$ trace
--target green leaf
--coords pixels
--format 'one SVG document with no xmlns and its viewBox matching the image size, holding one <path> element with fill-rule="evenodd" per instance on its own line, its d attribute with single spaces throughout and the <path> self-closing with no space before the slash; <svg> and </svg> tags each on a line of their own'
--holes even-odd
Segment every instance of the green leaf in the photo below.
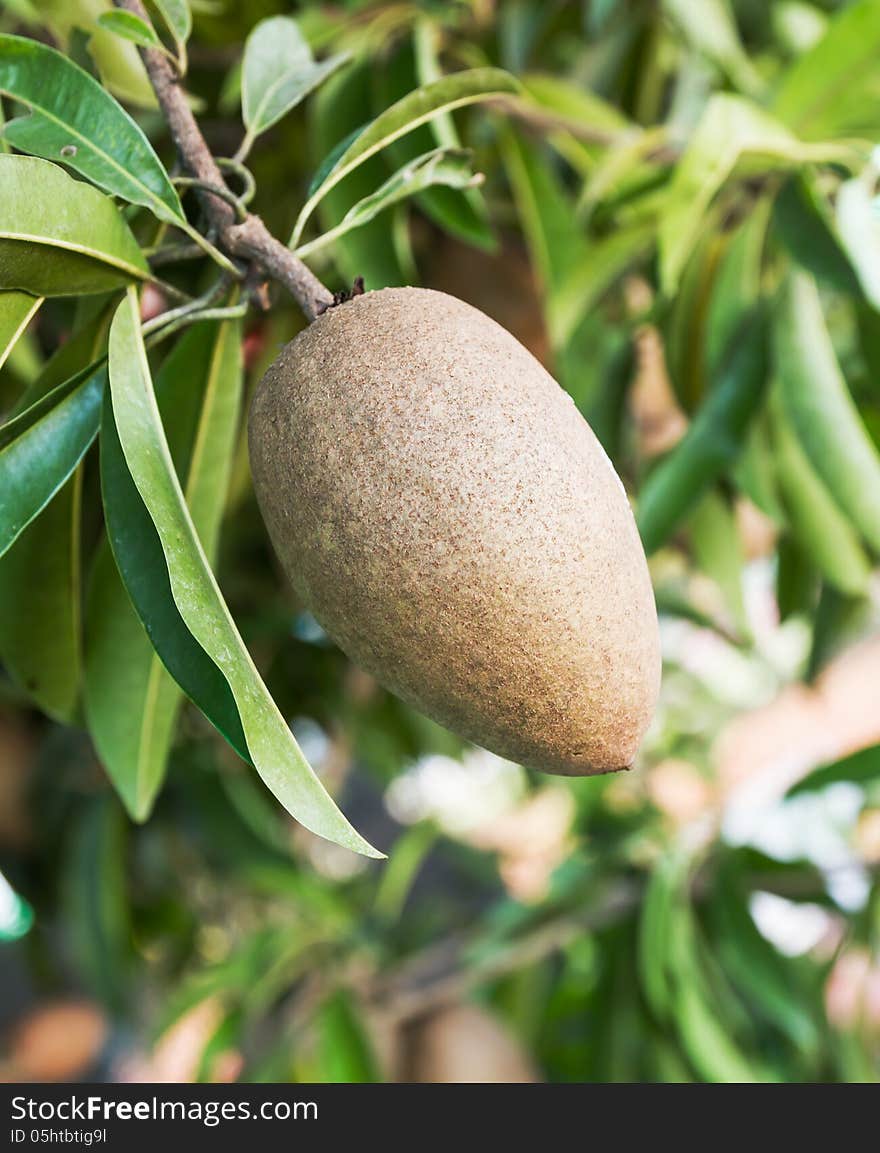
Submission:
<svg viewBox="0 0 880 1153">
<path fill-rule="evenodd" d="M 824 765 L 814 770 L 788 790 L 787 796 L 821 790 L 832 784 L 842 781 L 852 782 L 864 785 L 880 779 L 880 745 L 872 745 L 832 763 Z"/>
<path fill-rule="evenodd" d="M 0 295 L 0 368 L 5 363 L 10 353 L 42 304 L 42 298 L 15 291 L 2 291 Z"/>
<path fill-rule="evenodd" d="M 319 63 L 314 61 L 310 47 L 300 31 L 296 21 L 288 17 L 278 16 L 259 21 L 248 37 L 245 46 L 242 79 L 242 113 L 249 141 L 264 132 L 300 103 L 305 97 L 348 60 L 348 53 L 339 54 Z"/>
<path fill-rule="evenodd" d="M 703 496 L 734 464 L 742 451 L 750 423 L 763 398 L 768 372 L 768 334 L 766 321 L 759 312 L 743 324 L 732 340 L 717 383 L 699 410 L 683 439 L 657 466 L 644 483 L 638 500 L 637 521 L 646 552 L 653 552 L 665 542 L 678 524 L 699 502 Z"/>
<path fill-rule="evenodd" d="M 163 44 L 151 24 L 134 13 L 124 10 L 115 9 L 101 14 L 98 18 L 98 25 L 102 28 L 123 39 L 144 47 L 161 48 Z"/>
<path fill-rule="evenodd" d="M 715 583 L 722 594 L 725 607 L 731 615 L 739 633 L 744 636 L 748 634 L 748 621 L 744 604 L 742 576 L 745 565 L 740 536 L 730 503 L 716 489 L 705 494 L 690 517 L 689 525 L 691 545 L 697 567 Z"/>
<path fill-rule="evenodd" d="M 146 820 L 162 782 L 182 697 L 181 690 L 163 666 L 129 598 L 105 540 L 96 560 L 90 584 L 87 624 L 85 703 L 88 725 L 102 761 L 133 819 Z M 242 376 L 240 326 L 232 322 L 193 326 L 163 363 L 156 390 L 163 422 L 174 431 L 172 455 L 185 492 L 192 519 L 210 561 L 214 558 L 227 489 L 240 407 Z"/>
<path fill-rule="evenodd" d="M 78 977 L 93 995 L 116 1010 L 122 1007 L 132 958 L 131 932 L 127 878 L 127 830 L 123 812 L 111 794 L 105 792 L 96 796 L 88 795 L 73 816 L 72 828 L 65 846 L 61 872 L 63 908 L 66 922 L 70 927 L 70 948 Z"/>
<path fill-rule="evenodd" d="M 411 38 L 404 38 L 372 81 L 373 107 L 389 107 L 419 87 L 440 80 L 444 74 L 438 58 L 439 27 L 427 17 L 418 19 Z M 443 231 L 485 251 L 495 250 L 495 237 L 488 221 L 488 210 L 481 193 L 476 187 L 463 192 L 441 187 L 428 187 L 417 194 L 416 199 L 419 209 Z M 399 167 L 438 147 L 461 150 L 462 144 L 453 116 L 447 111 L 390 144 L 387 150 L 387 163 L 393 168 Z"/>
<path fill-rule="evenodd" d="M 812 278 L 806 273 L 792 273 L 780 289 L 775 328 L 777 369 L 781 401 L 788 418 L 812 466 L 834 499 L 875 551 L 880 551 L 880 456 L 868 434 L 840 371 L 825 322 L 817 288 Z"/>
<path fill-rule="evenodd" d="M 859 282 L 847 253 L 841 243 L 840 232 L 814 180 L 807 174 L 788 180 L 775 199 L 772 221 L 773 229 L 798 264 L 821 282 L 850 295 L 860 295 Z"/>
<path fill-rule="evenodd" d="M 339 225 L 296 250 L 297 256 L 304 257 L 351 231 L 368 223 L 386 209 L 428 188 L 443 186 L 454 189 L 467 189 L 474 182 L 470 152 L 440 148 L 418 157 L 398 170 L 374 192 L 357 203 L 346 213 Z"/>
<path fill-rule="evenodd" d="M 538 146 L 504 126 L 499 137 L 499 145 L 533 267 L 543 287 L 550 292 L 556 289 L 585 262 L 587 243 L 574 218 L 573 206 Z"/>
<path fill-rule="evenodd" d="M 172 594 L 185 624 L 226 678 L 235 699 L 253 762 L 263 780 L 288 811 L 311 831 L 368 856 L 380 855 L 349 825 L 307 763 L 249 656 L 225 603 L 196 532 L 172 462 L 156 403 L 140 330 L 137 293 L 130 288 L 114 319 L 110 335 L 110 372 L 113 409 L 119 437 L 130 472 L 159 535 L 168 568 Z"/>
<path fill-rule="evenodd" d="M 58 387 L 0 428 L 0 557 L 4 554 L 29 524 L 43 509 L 72 473 L 94 439 L 97 432 L 102 394 L 106 378 L 103 364 L 85 370 Z"/>
<path fill-rule="evenodd" d="M 159 13 L 172 36 L 178 45 L 184 44 L 190 37 L 192 29 L 192 15 L 189 3 L 185 0 L 152 0 L 153 5 Z"/>
<path fill-rule="evenodd" d="M 880 229 L 874 204 L 874 186 L 877 174 L 873 166 L 869 166 L 863 175 L 843 183 L 838 190 L 836 204 L 836 219 L 839 236 L 866 298 L 873 308 L 880 310 Z"/>
<path fill-rule="evenodd" d="M 865 593 L 870 575 L 870 566 L 857 534 L 829 493 L 804 452 L 781 407 L 774 399 L 773 436 L 777 479 L 781 495 L 794 537 L 827 581 L 846 594 L 857 595 Z"/>
<path fill-rule="evenodd" d="M 371 69 L 365 62 L 346 69 L 335 75 L 317 93 L 309 108 L 309 135 L 314 151 L 313 160 L 323 156 L 307 195 L 311 196 L 357 137 L 367 127 L 363 122 L 371 96 Z M 370 289 L 407 283 L 394 243 L 393 214 L 375 220 L 353 232 L 340 236 L 332 250 L 334 261 L 344 279 L 351 283 L 356 276 L 363 275 Z M 377 155 L 351 173 L 345 184 L 332 189 L 320 203 L 318 215 L 322 228 L 328 231 L 339 224 L 352 202 L 371 195 L 386 177 L 387 171 L 382 157 Z"/>
<path fill-rule="evenodd" d="M 82 478 L 81 468 L 66 482 L 37 519 L 30 524 L 0 559 L 0 658 L 16 680 L 45 713 L 63 722 L 72 721 L 78 693 L 80 666 L 80 528 Z"/>
<path fill-rule="evenodd" d="M 663 0 L 663 9 L 678 26 L 687 43 L 696 51 L 719 66 L 739 89 L 751 95 L 759 93 L 763 86 L 760 76 L 744 50 L 730 5 L 727 0 L 701 0 L 696 6 L 687 0 Z"/>
<path fill-rule="evenodd" d="M 841 9 L 831 22 L 825 35 L 812 49 L 799 57 L 783 76 L 771 108 L 777 117 L 807 139 L 822 140 L 848 133 L 862 133 L 869 137 L 875 135 L 880 125 L 880 93 L 877 88 L 875 63 L 880 51 L 880 4 L 875 0 L 862 0 Z"/>
<path fill-rule="evenodd" d="M 453 74 L 419 89 L 400 100 L 380 115 L 355 138 L 320 185 L 308 198 L 297 219 L 290 242 L 293 248 L 299 244 L 305 225 L 314 210 L 327 193 L 361 164 L 396 140 L 437 116 L 457 108 L 519 90 L 518 82 L 506 72 L 493 68 L 479 68 Z"/>
<path fill-rule="evenodd" d="M 681 273 L 700 233 L 704 216 L 715 196 L 735 173 L 742 176 L 799 166 L 804 163 L 833 157 L 834 149 L 801 143 L 782 125 L 749 101 L 720 92 L 711 98 L 673 175 L 660 225 L 661 282 L 665 293 L 671 294 L 676 291 Z"/>
<path fill-rule="evenodd" d="M 158 655 L 175 680 L 243 759 L 251 761 L 236 703 L 226 679 L 187 628 L 173 598 L 164 552 L 153 522 L 130 475 L 116 428 L 109 390 L 105 396 L 101 420 L 100 441 L 101 484 L 106 531 L 115 562 L 129 597 Z"/>
<path fill-rule="evenodd" d="M 0 155 L 0 289 L 22 289 L 38 295 L 65 296 L 108 291 L 124 282 L 148 276 L 148 267 L 129 228 L 111 200 L 93 188 L 70 177 L 63 169 L 46 161 L 24 156 Z"/>
<path fill-rule="evenodd" d="M 34 40 L 3 34 L 0 38 L 0 90 L 31 107 L 31 114 L 6 123 L 3 134 L 16 148 L 48 160 L 61 161 L 109 193 L 150 209 L 159 219 L 175 224 L 186 221 L 176 190 L 142 129 L 97 81 L 62 54 Z"/>
<path fill-rule="evenodd" d="M 645 259 L 653 249 L 656 237 L 656 224 L 649 222 L 638 222 L 613 229 L 609 234 L 600 238 L 587 240 L 584 253 L 580 261 L 551 293 L 547 305 L 547 310 L 551 340 L 555 348 L 562 347 L 571 339 L 582 320 L 629 268 Z"/>
</svg>

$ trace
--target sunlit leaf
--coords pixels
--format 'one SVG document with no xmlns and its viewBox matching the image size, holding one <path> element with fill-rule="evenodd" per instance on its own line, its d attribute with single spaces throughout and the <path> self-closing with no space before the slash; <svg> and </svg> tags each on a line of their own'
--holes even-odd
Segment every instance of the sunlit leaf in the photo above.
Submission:
<svg viewBox="0 0 880 1153">
<path fill-rule="evenodd" d="M 60 167 L 33 157 L 0 155 L 0 289 L 20 289 L 37 295 L 58 296 L 103 292 L 131 280 L 144 278 L 149 271 L 134 236 L 111 200 L 87 184 L 73 179 Z"/>
<path fill-rule="evenodd" d="M 685 0 L 663 0 L 663 9 L 676 24 L 688 44 L 704 56 L 718 65 L 741 91 L 751 95 L 758 93 L 763 86 L 760 76 L 743 48 L 729 0 L 701 0 L 696 6 Z"/>
<path fill-rule="evenodd" d="M 3 134 L 16 148 L 42 158 L 66 164 L 108 192 L 150 209 L 158 218 L 175 224 L 185 220 L 178 195 L 143 130 L 97 81 L 62 54 L 32 39 L 1 35 L 0 40 L 0 90 L 31 107 L 29 115 L 7 122 Z"/>
<path fill-rule="evenodd" d="M 875 309 L 880 309 L 880 227 L 874 202 L 875 170 L 871 167 L 864 176 L 844 182 L 838 190 L 836 202 L 836 221 L 840 238 L 866 298 Z"/>
<path fill-rule="evenodd" d="M 172 462 L 156 403 L 139 326 L 137 294 L 131 289 L 115 316 L 110 335 L 110 371 L 114 418 L 129 470 L 159 535 L 165 556 L 173 595 L 183 621 L 226 678 L 235 699 L 253 762 L 267 786 L 295 818 L 314 832 L 371 857 L 379 854 L 351 828 L 307 763 L 248 654 L 225 603 L 196 532 Z"/>
</svg>

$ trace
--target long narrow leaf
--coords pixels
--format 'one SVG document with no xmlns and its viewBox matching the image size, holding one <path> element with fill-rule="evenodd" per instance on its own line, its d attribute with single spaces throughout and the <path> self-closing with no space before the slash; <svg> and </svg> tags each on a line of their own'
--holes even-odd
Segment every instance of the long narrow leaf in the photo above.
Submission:
<svg viewBox="0 0 880 1153">
<path fill-rule="evenodd" d="M 110 337 L 110 371 L 114 418 L 128 467 L 160 536 L 176 606 L 189 629 L 226 678 L 235 699 L 253 762 L 267 786 L 295 818 L 315 833 L 369 856 L 380 856 L 347 822 L 307 763 L 257 671 L 229 613 L 196 532 L 169 453 L 155 399 L 139 325 L 137 293 L 130 289 L 113 320 Z"/>
</svg>

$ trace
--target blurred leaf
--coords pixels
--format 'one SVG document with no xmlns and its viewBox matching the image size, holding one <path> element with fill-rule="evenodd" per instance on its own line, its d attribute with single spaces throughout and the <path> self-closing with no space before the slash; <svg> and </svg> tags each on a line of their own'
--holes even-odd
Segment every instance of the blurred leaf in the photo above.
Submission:
<svg viewBox="0 0 880 1153">
<path fill-rule="evenodd" d="M 372 1053 L 367 1035 L 350 998 L 345 992 L 339 990 L 324 1002 L 318 1011 L 316 1023 L 319 1041 L 318 1066 L 318 1080 L 327 1083 L 373 1083 L 381 1080 L 375 1057 Z"/>
<path fill-rule="evenodd" d="M 242 78 L 242 113 L 247 132 L 246 142 L 241 148 L 246 152 L 250 142 L 280 120 L 348 59 L 348 54 L 338 54 L 318 64 L 314 61 L 310 47 L 300 31 L 296 21 L 288 17 L 280 16 L 262 20 L 254 27 L 245 44 Z"/>
<path fill-rule="evenodd" d="M 415 880 L 424 863 L 427 856 L 437 843 L 438 831 L 430 822 L 423 821 L 402 832 L 395 841 L 377 889 L 373 912 L 382 922 L 393 922 L 400 917 Z"/>
<path fill-rule="evenodd" d="M 2 367 L 20 337 L 41 306 L 42 298 L 15 291 L 2 291 L 0 295 L 0 367 Z"/>
<path fill-rule="evenodd" d="M 880 121 L 880 92 L 877 88 L 874 66 L 880 50 L 880 3 L 876 0 L 862 0 L 840 9 L 829 25 L 827 32 L 812 49 L 799 57 L 784 74 L 776 92 L 772 107 L 775 115 L 807 139 L 828 139 L 843 133 L 862 132 L 870 136 L 876 134 Z"/>
<path fill-rule="evenodd" d="M 840 238 L 866 298 L 875 309 L 880 309 L 880 231 L 873 196 L 877 173 L 870 165 L 861 177 L 844 182 L 838 189 L 836 204 L 836 219 Z"/>
<path fill-rule="evenodd" d="M 97 432 L 102 393 L 106 379 L 104 367 L 99 365 L 86 370 L 59 386 L 24 412 L 0 426 L 0 557 L 4 554 L 32 520 L 40 513 L 72 473 L 94 439 Z"/>
<path fill-rule="evenodd" d="M 699 234 L 705 213 L 716 195 L 733 175 L 747 175 L 799 166 L 804 162 L 830 157 L 834 150 L 800 143 L 785 127 L 755 105 L 743 99 L 719 92 L 711 98 L 673 175 L 660 225 L 661 283 L 665 294 L 676 292 L 680 276 Z"/>
<path fill-rule="evenodd" d="M 756 506 L 762 512 L 778 525 L 785 524 L 785 515 L 779 498 L 773 447 L 766 407 L 753 417 L 742 451 L 733 471 L 733 476 L 737 485 Z"/>
<path fill-rule="evenodd" d="M 124 1002 L 131 965 L 130 920 L 127 893 L 126 829 L 122 809 L 111 795 L 104 793 L 86 799 L 77 813 L 66 847 L 63 874 L 64 903 L 71 935 L 71 946 L 78 976 L 95 997 L 117 1011 Z"/>
<path fill-rule="evenodd" d="M 416 158 L 397 171 L 377 190 L 354 205 L 345 215 L 340 223 L 314 240 L 299 247 L 296 251 L 299 256 L 304 257 L 348 232 L 368 223 L 386 209 L 428 188 L 443 186 L 454 189 L 467 189 L 473 182 L 470 153 L 440 148 Z"/>
<path fill-rule="evenodd" d="M 625 135 L 630 132 L 635 138 L 641 135 L 640 129 L 620 109 L 589 89 L 563 76 L 543 73 L 529 72 L 521 79 L 530 102 L 551 113 L 559 119 L 562 129 L 569 120 L 572 129 L 592 128 L 611 133 Z"/>
<path fill-rule="evenodd" d="M 848 294 L 859 295 L 859 285 L 830 215 L 814 181 L 806 174 L 788 180 L 776 198 L 773 213 L 773 228 L 795 260 L 805 269 L 830 286 Z"/>
<path fill-rule="evenodd" d="M 6 123 L 3 135 L 18 149 L 46 159 L 63 162 L 111 194 L 150 209 L 159 219 L 178 224 L 186 221 L 176 191 L 143 131 L 115 100 L 92 77 L 60 53 L 34 40 L 6 35 L 0 36 L 0 90 L 31 107 L 31 114 Z"/>
<path fill-rule="evenodd" d="M 768 327 L 763 312 L 758 311 L 744 323 L 732 339 L 717 383 L 709 394 L 681 442 L 651 471 L 638 497 L 637 520 L 645 549 L 649 554 L 665 542 L 678 524 L 706 493 L 734 464 L 742 450 L 749 425 L 763 398 L 768 373 Z"/>
<path fill-rule="evenodd" d="M 863 592 L 852 593 L 843 591 L 828 582 L 822 586 L 813 619 L 813 636 L 805 676 L 808 682 L 813 681 L 825 667 L 864 634 L 871 619 L 871 602 Z"/>
<path fill-rule="evenodd" d="M 234 697 L 254 764 L 266 784 L 288 811 L 311 831 L 368 856 L 379 855 L 346 821 L 308 764 L 259 675 L 229 613 L 196 532 L 173 466 L 158 411 L 140 331 L 137 293 L 130 289 L 113 320 L 110 336 L 110 381 L 114 417 L 127 465 L 159 535 L 177 608 L 187 627 L 227 679 Z"/>
<path fill-rule="evenodd" d="M 144 47 L 161 48 L 161 41 L 151 24 L 132 12 L 117 9 L 100 14 L 97 25 L 123 39 Z"/>
<path fill-rule="evenodd" d="M 80 669 L 80 528 L 82 480 L 81 470 L 76 472 L 50 501 L 40 517 L 27 526 L 9 550 L 0 559 L 0 658 L 14 677 L 43 711 L 59 721 L 72 721 L 78 694 Z"/>
<path fill-rule="evenodd" d="M 761 78 L 745 51 L 742 44 L 731 7 L 727 0 L 701 0 L 697 6 L 685 0 L 663 0 L 663 9 L 677 25 L 686 41 L 695 51 L 717 64 L 740 90 L 750 95 L 758 94 L 763 86 Z"/>
<path fill-rule="evenodd" d="M 572 202 L 563 189 L 546 156 L 536 144 L 505 127 L 499 135 L 499 145 L 534 271 L 545 291 L 551 292 L 564 282 L 566 277 L 583 265 L 588 244 L 574 218 Z"/>
<path fill-rule="evenodd" d="M 86 717 L 96 748 L 130 815 L 140 821 L 148 816 L 163 779 L 182 693 L 161 663 L 129 599 L 105 541 L 97 557 L 90 585 L 85 690 Z M 164 363 L 155 387 L 164 424 L 175 431 L 172 455 L 195 527 L 209 562 L 213 561 L 226 494 L 240 406 L 242 379 L 240 328 L 236 322 L 195 325 L 180 341 Z"/>
<path fill-rule="evenodd" d="M 856 533 L 813 468 L 783 412 L 779 411 L 775 416 L 773 430 L 777 476 L 781 494 L 790 522 L 792 532 L 807 555 L 827 580 L 846 593 L 858 594 L 865 591 L 870 574 L 870 565 Z"/>
<path fill-rule="evenodd" d="M 393 142 L 436 116 L 470 104 L 519 90 L 517 80 L 501 70 L 492 68 L 479 68 L 453 74 L 411 93 L 378 116 L 352 142 L 317 189 L 309 196 L 297 219 L 290 242 L 294 248 L 299 244 L 305 224 L 320 201 L 341 181 L 360 165 Z"/>
<path fill-rule="evenodd" d="M 45 161 L 29 157 L 9 155 L 0 156 L 0 288 L 25 290 L 37 295 L 62 296 L 103 292 L 128 281 L 145 277 L 149 271 L 133 235 L 112 201 L 91 187 L 68 176 L 64 170 Z"/>
<path fill-rule="evenodd" d="M 645 259 L 655 246 L 656 224 L 647 220 L 612 230 L 607 236 L 587 240 L 585 251 L 580 263 L 570 271 L 552 293 L 547 305 L 551 339 L 555 347 L 561 347 L 569 340 L 585 315 L 594 308 L 608 290 L 629 268 Z"/>
<path fill-rule="evenodd" d="M 867 784 L 880 778 L 880 745 L 873 745 L 834 762 L 815 769 L 792 786 L 785 795 L 792 796 L 807 792 L 819 791 L 834 783 L 845 781 L 861 784 Z"/>
<path fill-rule="evenodd" d="M 748 625 L 743 596 L 742 575 L 745 564 L 739 532 L 732 510 L 727 502 L 719 493 L 710 491 L 701 499 L 689 521 L 691 542 L 698 567 L 713 580 L 723 594 L 725 603 L 741 633 L 748 634 Z"/>
<path fill-rule="evenodd" d="M 780 620 L 784 622 L 793 615 L 798 614 L 810 616 L 814 613 L 818 596 L 818 576 L 816 567 L 799 544 L 792 537 L 790 533 L 780 539 L 777 548 L 776 596 Z"/>
<path fill-rule="evenodd" d="M 192 14 L 188 0 L 150 0 L 159 13 L 162 19 L 175 41 L 179 45 L 184 44 L 188 39 L 192 30 Z"/>
<path fill-rule="evenodd" d="M 791 274 L 780 291 L 775 325 L 777 370 L 781 403 L 810 463 L 834 499 L 875 550 L 880 552 L 880 455 L 868 435 L 839 368 L 825 323 L 816 284 L 807 273 Z"/>
</svg>

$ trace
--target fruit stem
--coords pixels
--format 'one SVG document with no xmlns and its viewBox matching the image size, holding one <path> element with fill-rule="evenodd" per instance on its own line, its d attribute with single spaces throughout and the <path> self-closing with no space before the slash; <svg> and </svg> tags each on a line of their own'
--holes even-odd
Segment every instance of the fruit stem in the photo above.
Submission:
<svg viewBox="0 0 880 1153">
<path fill-rule="evenodd" d="M 217 236 L 218 247 L 226 254 L 258 265 L 266 277 L 273 279 L 287 289 L 310 322 L 333 302 L 333 295 L 302 261 L 271 234 L 259 216 L 247 212 L 244 221 L 236 221 L 236 212 L 223 196 L 211 192 L 207 186 L 223 189 L 231 195 L 219 165 L 211 153 L 191 109 L 174 65 L 158 49 L 143 47 L 139 51 L 185 170 L 200 183 L 196 187 L 199 200 Z M 130 12 L 152 26 L 149 16 L 141 0 L 113 0 L 116 7 Z"/>
</svg>

